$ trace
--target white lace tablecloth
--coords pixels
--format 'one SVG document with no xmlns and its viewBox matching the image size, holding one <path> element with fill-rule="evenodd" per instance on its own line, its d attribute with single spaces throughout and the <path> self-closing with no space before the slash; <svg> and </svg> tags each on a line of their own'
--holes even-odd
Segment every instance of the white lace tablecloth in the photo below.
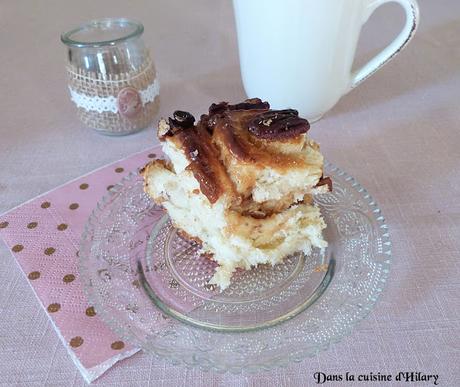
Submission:
<svg viewBox="0 0 460 387">
<path fill-rule="evenodd" d="M 305 386 L 314 384 L 313 373 L 344 374 L 392 373 L 412 371 L 439 375 L 440 386 L 456 386 L 460 379 L 460 164 L 460 2 L 456 0 L 420 0 L 422 22 L 415 39 L 399 57 L 343 99 L 324 119 L 313 125 L 311 135 L 320 142 L 327 158 L 357 178 L 379 202 L 391 231 L 394 259 L 391 277 L 383 296 L 374 311 L 357 328 L 352 335 L 318 356 L 282 369 L 251 375 L 212 374 L 171 365 L 141 353 L 116 365 L 94 384 L 104 386 L 267 386 Z M 88 1 L 65 2 L 54 0 L 39 2 L 17 0 L 0 4 L 0 46 L 2 61 L 0 76 L 0 213 L 87 172 L 153 144 L 154 134 L 152 128 L 124 138 L 103 137 L 83 127 L 78 121 L 68 95 L 65 74 L 65 50 L 59 40 L 59 34 L 70 26 L 91 18 L 106 16 L 125 16 L 141 20 L 145 25 L 145 41 L 151 47 L 162 85 L 160 115 L 168 115 L 177 107 L 197 113 L 204 111 L 211 102 L 223 100 L 237 101 L 245 98 L 240 79 L 231 1 L 227 0 Z M 6 247 L 0 243 L 0 386 L 80 386 L 85 384 Z M 357 61 L 362 62 L 375 53 L 399 30 L 403 17 L 397 6 L 388 5 L 372 17 L 364 29 Z M 383 385 L 427 385 L 431 383 L 384 383 Z M 343 382 L 323 385 L 350 385 Z"/>
</svg>

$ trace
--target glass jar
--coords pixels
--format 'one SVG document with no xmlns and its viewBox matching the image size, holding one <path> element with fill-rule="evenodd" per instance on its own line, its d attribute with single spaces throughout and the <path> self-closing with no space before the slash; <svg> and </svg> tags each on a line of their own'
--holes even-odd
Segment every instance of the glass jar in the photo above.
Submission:
<svg viewBox="0 0 460 387">
<path fill-rule="evenodd" d="M 144 30 L 143 24 L 130 20 L 120 18 L 116 19 L 103 19 L 87 22 L 72 30 L 61 35 L 61 40 L 67 47 L 67 65 L 68 83 L 71 99 L 77 107 L 79 117 L 84 124 L 104 134 L 113 135 L 123 135 L 138 131 L 150 125 L 158 110 L 159 98 L 159 85 L 154 65 L 141 37 Z"/>
</svg>

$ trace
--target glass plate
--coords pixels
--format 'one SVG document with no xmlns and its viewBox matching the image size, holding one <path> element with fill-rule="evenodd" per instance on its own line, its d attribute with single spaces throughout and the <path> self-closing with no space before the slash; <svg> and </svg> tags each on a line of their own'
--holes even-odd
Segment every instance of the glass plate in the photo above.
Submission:
<svg viewBox="0 0 460 387">
<path fill-rule="evenodd" d="M 369 194 L 352 177 L 330 164 L 326 164 L 324 173 L 333 179 L 333 192 L 316 196 L 315 200 L 327 224 L 325 237 L 329 244 L 327 251 L 313 250 L 311 255 L 295 254 L 286 258 L 284 263 L 274 266 L 262 265 L 249 271 L 239 271 L 235 273 L 230 287 L 223 292 L 208 283 L 217 264 L 199 252 L 199 246 L 182 238 L 176 231 L 164 211 L 153 203 L 143 191 L 142 177 L 132 173 L 109 192 L 97 206 L 88 220 L 80 247 L 80 275 L 88 298 L 100 317 L 124 340 L 149 352 L 182 364 L 208 370 L 239 372 L 273 368 L 314 355 L 351 332 L 352 328 L 370 312 L 385 285 L 391 261 L 391 244 L 386 224 L 379 208 Z"/>
</svg>

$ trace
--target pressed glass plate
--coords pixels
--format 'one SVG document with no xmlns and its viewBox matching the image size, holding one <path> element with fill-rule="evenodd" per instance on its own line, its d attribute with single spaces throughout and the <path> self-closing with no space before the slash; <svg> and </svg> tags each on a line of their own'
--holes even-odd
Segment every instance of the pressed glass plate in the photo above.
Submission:
<svg viewBox="0 0 460 387">
<path fill-rule="evenodd" d="M 130 175 L 112 189 L 96 207 L 89 219 L 82 237 L 80 252 L 80 275 L 88 297 L 100 316 L 121 338 L 149 352 L 189 366 L 197 366 L 204 370 L 239 372 L 243 370 L 253 371 L 280 366 L 314 355 L 351 332 L 354 325 L 368 314 L 384 287 L 391 262 L 391 245 L 387 227 L 377 205 L 366 191 L 351 177 L 328 163 L 324 172 L 333 179 L 333 192 L 316 196 L 315 200 L 327 224 L 324 236 L 330 246 L 324 251 L 315 249 L 307 256 L 299 253 L 286 257 L 283 263 L 275 266 L 261 265 L 249 271 L 236 271 L 231 286 L 222 292 L 208 282 L 216 267 L 216 263 L 200 253 L 199 246 L 181 237 L 173 227 L 167 215 L 144 194 L 142 178 L 135 174 Z"/>
</svg>

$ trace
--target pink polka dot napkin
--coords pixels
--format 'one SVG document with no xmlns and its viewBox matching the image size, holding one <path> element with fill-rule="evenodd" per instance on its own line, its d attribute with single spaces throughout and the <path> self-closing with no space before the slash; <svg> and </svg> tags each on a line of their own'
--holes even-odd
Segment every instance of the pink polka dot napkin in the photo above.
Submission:
<svg viewBox="0 0 460 387">
<path fill-rule="evenodd" d="M 78 275 L 78 252 L 80 237 L 87 219 L 98 202 L 114 184 L 131 172 L 143 166 L 150 159 L 160 154 L 161 148 L 157 147 L 131 156 L 79 178 L 40 196 L 0 216 L 0 235 L 13 254 L 74 362 L 86 380 L 91 382 L 104 373 L 118 361 L 131 356 L 139 350 L 122 341 L 100 320 L 94 307 L 87 302 Z"/>
</svg>

